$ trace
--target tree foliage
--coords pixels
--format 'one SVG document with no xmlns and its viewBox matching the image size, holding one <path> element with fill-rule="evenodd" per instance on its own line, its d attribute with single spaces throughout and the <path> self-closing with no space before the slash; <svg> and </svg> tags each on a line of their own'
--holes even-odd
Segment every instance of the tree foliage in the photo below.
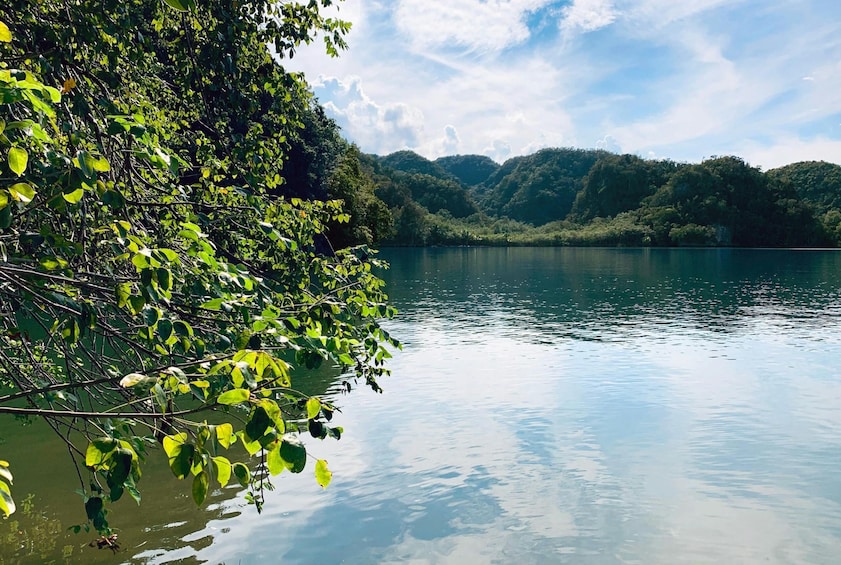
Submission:
<svg viewBox="0 0 841 565">
<path fill-rule="evenodd" d="M 437 158 L 434 162 L 446 171 L 455 176 L 459 181 L 468 186 L 473 186 L 480 185 L 499 169 L 499 165 L 487 156 L 473 155 L 455 155 Z"/>
<path fill-rule="evenodd" d="M 117 0 L 66 2 L 55 0 L 9 0 L 0 25 L 0 388 L 0 413 L 42 418 L 64 439 L 77 467 L 89 526 L 107 533 L 107 507 L 127 494 L 139 502 L 143 461 L 155 452 L 164 454 L 174 475 L 190 481 L 193 500 L 200 505 L 212 487 L 236 481 L 247 488 L 247 497 L 260 508 L 269 478 L 285 470 L 301 473 L 310 458 L 299 434 L 305 431 L 318 438 L 339 438 L 343 430 L 330 424 L 335 407 L 293 387 L 292 367 L 314 368 L 325 361 L 352 372 L 377 392 L 389 346 L 399 346 L 377 323 L 391 314 L 381 282 L 371 270 L 379 264 L 365 247 L 324 253 L 318 244 L 329 224 L 349 220 L 340 203 L 283 198 L 283 168 L 289 144 L 312 104 L 301 76 L 286 73 L 271 57 L 268 45 L 282 58 L 320 33 L 330 53 L 342 48 L 348 24 L 320 15 L 331 0 L 275 3 L 267 1 Z M 10 465 L 0 460 L 0 511 L 13 512 Z M 309 465 L 322 487 L 331 480 L 325 461 Z"/>
<path fill-rule="evenodd" d="M 602 151 L 565 148 L 561 149 L 545 149 L 526 157 L 518 158 L 512 168 L 507 162 L 487 181 L 494 181 L 494 187 L 486 192 L 484 203 L 487 212 L 538 225 L 565 218 L 570 212 L 576 196 L 583 186 L 583 180 L 596 161 L 607 153 Z"/>
<path fill-rule="evenodd" d="M 467 244 L 514 245 L 659 245 L 816 246 L 841 244 L 841 211 L 836 207 L 840 166 L 827 163 L 799 163 L 764 173 L 735 156 L 717 157 L 693 165 L 665 160 L 645 160 L 635 156 L 573 149 L 553 149 L 510 159 L 490 173 L 480 185 L 462 186 L 464 193 L 478 203 L 478 212 L 446 200 L 441 179 L 393 170 L 381 161 L 370 169 L 376 193 L 390 209 L 397 228 L 394 239 L 385 242 L 414 245 Z M 488 175 L 485 158 L 470 155 L 437 159 L 434 163 L 453 167 L 466 179 Z M 419 163 L 423 158 L 409 151 L 391 155 L 419 170 L 428 169 L 433 162 Z"/>
</svg>

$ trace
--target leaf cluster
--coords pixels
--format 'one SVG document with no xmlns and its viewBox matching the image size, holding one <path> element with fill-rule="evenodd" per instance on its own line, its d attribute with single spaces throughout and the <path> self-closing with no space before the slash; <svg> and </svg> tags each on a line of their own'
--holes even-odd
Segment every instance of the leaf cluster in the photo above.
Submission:
<svg viewBox="0 0 841 565">
<path fill-rule="evenodd" d="M 44 418 L 67 444 L 78 469 L 87 518 L 95 529 L 108 533 L 107 507 L 127 494 L 139 502 L 143 461 L 161 447 L 176 478 L 191 478 L 193 499 L 201 505 L 214 483 L 223 488 L 234 476 L 259 509 L 270 477 L 285 469 L 301 473 L 310 457 L 299 436 L 303 430 L 320 439 L 341 437 L 342 428 L 327 425 L 336 408 L 293 387 L 292 367 L 313 368 L 327 362 L 379 391 L 389 347 L 400 347 L 378 324 L 394 313 L 375 270 L 383 266 L 368 248 L 326 249 L 323 243 L 329 225 L 348 221 L 340 201 L 312 201 L 283 197 L 284 171 L 289 142 L 314 104 L 301 77 L 284 72 L 271 55 L 291 56 L 298 46 L 322 34 L 331 53 L 343 47 L 348 24 L 320 15 L 331 0 L 310 3 L 246 1 L 141 0 L 67 3 L 53 0 L 12 0 L 0 29 L 0 339 L 0 413 Z M 6 465 L 0 468 L 1 511 L 13 512 Z M 332 475 L 321 459 L 313 466 L 317 482 L 326 487 Z"/>
</svg>

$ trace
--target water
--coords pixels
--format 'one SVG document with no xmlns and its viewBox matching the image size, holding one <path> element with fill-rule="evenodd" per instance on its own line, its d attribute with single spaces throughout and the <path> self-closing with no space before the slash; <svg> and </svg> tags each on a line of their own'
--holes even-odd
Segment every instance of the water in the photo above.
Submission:
<svg viewBox="0 0 841 565">
<path fill-rule="evenodd" d="M 164 467 L 144 474 L 142 514 L 127 505 L 115 511 L 124 550 L 115 556 L 79 546 L 87 540 L 56 534 L 55 556 L 70 544 L 72 560 L 112 562 L 345 563 L 837 563 L 841 547 L 841 254 L 828 251 L 555 249 L 475 249 L 385 250 L 392 298 L 402 313 L 387 326 L 406 346 L 392 361 L 394 376 L 384 381 L 384 396 L 360 389 L 337 399 L 346 433 L 341 441 L 307 444 L 334 469 L 333 484 L 322 492 L 310 474 L 280 476 L 261 517 L 230 488 L 215 492 L 207 509 L 190 508 L 188 486 L 167 477 Z M 54 483 L 44 491 L 42 465 L 27 471 L 15 487 L 38 492 L 35 502 L 46 516 L 63 521 L 82 506 Z M 11 459 L 14 438 L 2 450 Z"/>
</svg>

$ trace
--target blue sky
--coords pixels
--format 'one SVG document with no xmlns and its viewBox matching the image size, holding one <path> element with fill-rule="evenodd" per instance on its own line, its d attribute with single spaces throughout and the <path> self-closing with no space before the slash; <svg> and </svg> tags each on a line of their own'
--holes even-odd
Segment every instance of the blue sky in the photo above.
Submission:
<svg viewBox="0 0 841 565">
<path fill-rule="evenodd" d="M 291 70 L 304 71 L 317 96 L 348 139 L 357 143 L 364 152 L 383 154 L 409 148 L 429 158 L 453 154 L 485 154 L 499 162 L 546 147 L 596 147 L 643 156 L 696 162 L 710 156 L 736 154 L 764 170 L 800 160 L 825 160 L 841 164 L 841 0 L 347 0 L 340 5 L 339 15 L 353 23 L 348 50 L 335 60 L 324 55 L 320 42 L 300 51 L 286 66 Z"/>
</svg>

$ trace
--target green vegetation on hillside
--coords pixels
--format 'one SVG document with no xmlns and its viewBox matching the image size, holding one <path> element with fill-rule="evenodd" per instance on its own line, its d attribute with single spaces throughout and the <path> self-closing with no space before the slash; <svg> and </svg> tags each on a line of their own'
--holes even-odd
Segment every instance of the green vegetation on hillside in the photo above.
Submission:
<svg viewBox="0 0 841 565">
<path fill-rule="evenodd" d="M 488 157 L 477 155 L 456 155 L 437 158 L 434 162 L 455 177 L 463 184 L 467 186 L 474 186 L 482 184 L 494 173 L 499 169 L 499 164 Z"/>
<path fill-rule="evenodd" d="M 367 156 L 375 194 L 391 212 L 396 229 L 379 243 L 405 245 L 610 245 L 681 246 L 835 246 L 841 244 L 841 165 L 819 162 L 798 163 L 764 173 L 735 156 L 712 158 L 696 164 L 678 163 L 668 160 L 647 160 L 631 155 L 618 155 L 599 150 L 545 149 L 532 155 L 513 158 L 498 166 L 490 166 L 486 157 L 458 155 L 430 162 L 406 150 L 384 157 Z"/>
</svg>

